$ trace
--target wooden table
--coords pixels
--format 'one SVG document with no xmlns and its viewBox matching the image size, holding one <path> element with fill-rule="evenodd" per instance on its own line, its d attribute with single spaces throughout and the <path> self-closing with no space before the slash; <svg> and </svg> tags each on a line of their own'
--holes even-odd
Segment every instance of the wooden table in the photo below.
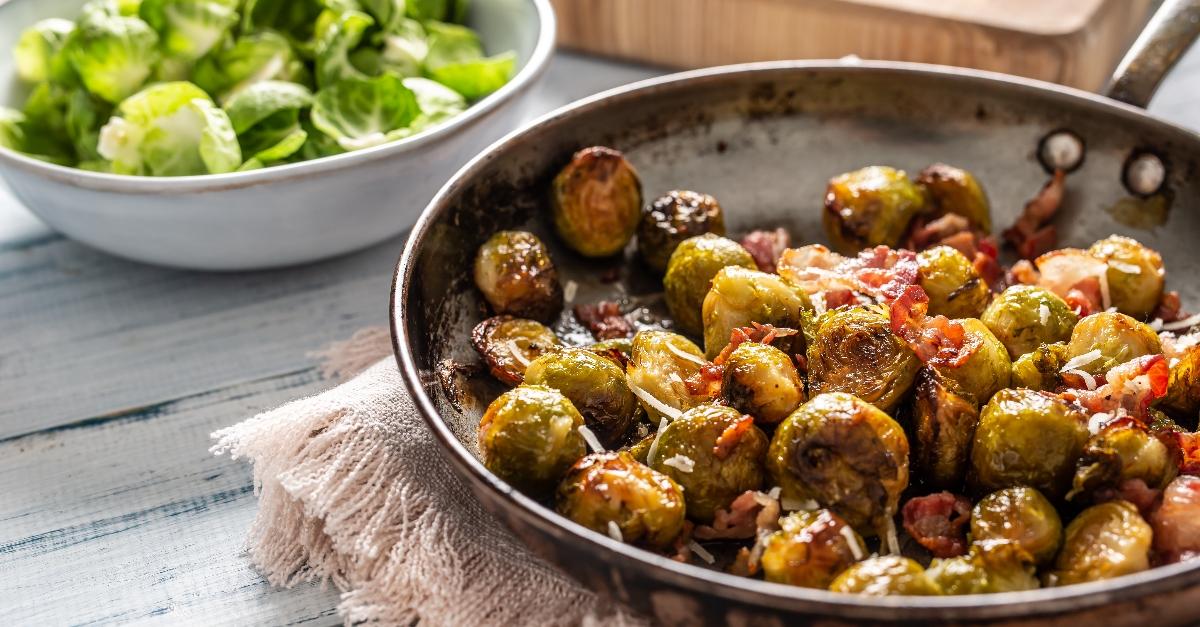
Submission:
<svg viewBox="0 0 1200 627">
<path fill-rule="evenodd" d="M 111 258 L 48 232 L 0 188 L 0 624 L 106 623 L 151 621 L 244 624 L 337 623 L 335 590 L 310 587 L 287 590 L 271 589 L 238 552 L 255 507 L 248 466 L 208 454 L 210 432 L 267 408 L 326 388 L 307 353 L 367 325 L 385 325 L 390 274 L 403 242 L 399 239 L 341 259 L 283 271 L 217 275 L 163 270 Z M 555 60 L 538 96 L 543 111 L 601 89 L 651 75 L 654 71 L 563 54 Z M 1200 129 L 1200 50 L 1187 58 L 1150 109 L 1172 120 Z"/>
</svg>

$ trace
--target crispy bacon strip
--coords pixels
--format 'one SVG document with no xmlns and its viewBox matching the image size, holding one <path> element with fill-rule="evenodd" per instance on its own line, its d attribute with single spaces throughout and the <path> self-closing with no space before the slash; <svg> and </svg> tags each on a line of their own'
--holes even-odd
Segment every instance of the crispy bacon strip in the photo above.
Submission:
<svg viewBox="0 0 1200 627">
<path fill-rule="evenodd" d="M 1200 475 L 1200 433 L 1190 433 L 1182 431 L 1169 431 L 1159 434 L 1159 438 L 1170 448 L 1177 462 L 1180 473 L 1187 475 Z"/>
<path fill-rule="evenodd" d="M 760 271 L 771 273 L 776 272 L 778 262 L 782 254 L 790 245 L 790 236 L 786 230 L 782 228 L 771 230 L 756 230 L 743 237 L 740 243 L 751 255 Z"/>
<path fill-rule="evenodd" d="M 943 367 L 960 367 L 979 349 L 980 342 L 968 337 L 962 324 L 941 316 L 927 316 L 929 297 L 919 285 L 910 285 L 890 306 L 891 332 L 906 341 L 923 363 Z"/>
<path fill-rule="evenodd" d="M 1160 560 L 1166 563 L 1172 563 L 1200 558 L 1200 477 L 1184 475 L 1178 477 L 1168 485 L 1163 495 L 1161 505 L 1148 517 L 1152 527 L 1154 548 Z"/>
<path fill-rule="evenodd" d="M 1094 390 L 1077 390 L 1072 392 L 1076 402 L 1093 414 L 1101 412 L 1116 414 L 1122 411 L 1133 417 L 1141 419 L 1146 416 L 1151 403 L 1165 395 L 1168 387 L 1170 370 L 1166 358 L 1160 354 L 1140 357 L 1115 367 L 1108 372 L 1105 383 Z"/>
<path fill-rule="evenodd" d="M 776 327 L 772 325 L 753 322 L 752 326 L 735 328 L 731 333 L 730 342 L 713 361 L 714 364 L 723 365 L 735 349 L 743 343 L 750 342 L 765 344 L 770 344 L 779 338 L 795 336 L 799 331 L 784 327 Z"/>
<path fill-rule="evenodd" d="M 578 304 L 573 309 L 574 314 L 581 324 L 587 327 L 594 337 L 599 341 L 633 336 L 633 325 L 622 315 L 618 303 L 610 301 L 602 301 L 594 304 Z"/>
<path fill-rule="evenodd" d="M 779 274 L 811 295 L 821 293 L 825 296 L 827 310 L 843 304 L 871 304 L 877 301 L 890 302 L 899 296 L 905 287 L 918 283 L 919 271 L 915 253 L 909 250 L 880 246 L 862 251 L 854 258 L 845 258 L 817 244 L 784 251 L 779 263 Z"/>
<path fill-rule="evenodd" d="M 781 511 L 779 501 L 770 497 L 763 493 L 751 490 L 743 493 L 732 502 L 728 509 L 717 509 L 712 525 L 698 525 L 694 531 L 694 537 L 703 540 L 728 539 L 747 539 L 756 537 L 759 530 L 778 530 L 778 521 Z"/>
<path fill-rule="evenodd" d="M 752 416 L 748 415 L 743 415 L 734 423 L 726 428 L 717 439 L 712 450 L 715 457 L 719 460 L 725 460 L 732 452 L 740 442 L 743 437 L 750 431 L 754 424 L 754 420 Z"/>
<path fill-rule="evenodd" d="M 1190 316 L 1182 308 L 1181 298 L 1178 292 L 1173 290 L 1164 292 L 1157 307 L 1151 317 L 1151 319 L 1159 319 L 1166 323 L 1182 320 Z"/>
<path fill-rule="evenodd" d="M 1003 233 L 1004 238 L 1017 252 L 1023 259 L 1032 259 L 1057 247 L 1057 234 L 1054 225 L 1048 223 L 1052 220 L 1059 209 L 1065 195 L 1065 171 L 1056 170 L 1051 180 L 1046 183 L 1034 198 L 1026 204 L 1021 215 L 1012 226 Z"/>
<path fill-rule="evenodd" d="M 912 537 L 936 557 L 945 558 L 960 556 L 966 553 L 968 546 L 966 535 L 966 526 L 970 519 L 971 503 L 964 497 L 947 492 L 941 492 L 910 499 L 902 509 L 903 526 Z"/>
</svg>

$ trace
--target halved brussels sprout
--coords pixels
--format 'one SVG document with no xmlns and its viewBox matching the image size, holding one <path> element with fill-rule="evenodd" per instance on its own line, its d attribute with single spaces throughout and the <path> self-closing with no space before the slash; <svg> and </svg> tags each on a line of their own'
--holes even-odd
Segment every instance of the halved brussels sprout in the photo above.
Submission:
<svg viewBox="0 0 1200 627">
<path fill-rule="evenodd" d="M 1178 468 L 1169 448 L 1145 427 L 1135 420 L 1118 420 L 1090 437 L 1078 462 L 1070 498 L 1080 494 L 1092 494 L 1101 489 L 1117 489 L 1127 480 L 1140 479 L 1151 489 L 1163 489 L 1176 476 Z"/>
<path fill-rule="evenodd" d="M 638 250 L 649 267 L 660 273 L 664 273 L 673 252 L 685 240 L 708 233 L 725 236 L 725 228 L 722 208 L 715 198 L 707 194 L 683 190 L 669 192 L 653 201 L 642 213 L 637 232 Z"/>
<path fill-rule="evenodd" d="M 767 467 L 774 484 L 781 487 L 783 496 L 798 499 L 811 499 L 837 513 L 863 535 L 871 536 L 881 534 L 897 511 L 900 495 L 909 483 L 908 442 L 903 430 L 891 417 L 868 402 L 846 393 L 825 393 L 814 397 L 783 421 L 776 429 L 767 457 Z"/>
<path fill-rule="evenodd" d="M 758 424 L 774 424 L 783 420 L 805 401 L 804 385 L 790 356 L 771 346 L 753 342 L 739 344 L 725 362 L 721 392 L 723 401 L 738 411 L 753 416 Z"/>
<path fill-rule="evenodd" d="M 753 267 L 727 266 L 713 277 L 710 289 L 704 299 L 702 309 L 705 353 L 709 359 L 715 358 L 728 345 L 732 331 L 737 328 L 750 326 L 754 322 L 792 329 L 800 329 L 802 324 L 801 309 L 811 309 L 805 294 L 779 276 L 751 269 Z M 779 340 L 775 345 L 788 354 L 803 352 L 803 338 L 799 334 Z"/>
<path fill-rule="evenodd" d="M 1062 541 L 1062 522 L 1054 506 L 1036 489 L 1023 486 L 1018 486 L 993 492 L 979 501 L 973 509 L 971 519 L 971 537 L 974 542 L 986 542 L 996 540 L 1005 540 L 1015 543 L 1027 552 L 1039 564 L 1045 564 L 1052 560 L 1057 553 Z"/>
<path fill-rule="evenodd" d="M 682 488 L 669 477 L 653 470 L 635 460 L 628 452 L 611 452 L 587 455 L 570 469 L 558 488 L 556 506 L 557 511 L 573 521 L 600 533 L 609 534 L 614 523 L 624 542 L 659 549 L 669 547 L 682 530 L 685 518 L 685 506 Z"/>
<path fill-rule="evenodd" d="M 555 265 L 542 241 L 534 234 L 524 231 L 500 231 L 490 237 L 478 250 L 474 264 L 474 282 L 495 312 L 548 322 L 562 309 L 562 290 Z"/>
<path fill-rule="evenodd" d="M 631 358 L 632 350 L 632 338 L 626 337 L 604 340 L 584 348 L 611 361 L 618 366 L 624 371 Z"/>
<path fill-rule="evenodd" d="M 798 511 L 779 520 L 780 530 L 769 536 L 765 543 L 761 560 L 764 576 L 767 581 L 820 589 L 828 588 L 837 576 L 865 554 L 863 540 L 836 513 L 823 509 L 815 511 Z"/>
<path fill-rule="evenodd" d="M 607 448 L 620 443 L 638 415 L 639 401 L 627 386 L 624 371 L 612 362 L 584 349 L 565 349 L 542 355 L 529 364 L 525 372 L 525 383 L 532 385 L 542 385 L 559 390 L 568 398 L 584 418 L 586 424 Z"/>
<path fill-rule="evenodd" d="M 992 228 L 990 212 L 990 204 L 984 191 L 974 176 L 968 171 L 941 163 L 937 163 L 927 167 L 919 173 L 916 182 L 918 186 L 924 190 L 929 200 L 930 210 L 934 216 L 949 214 L 956 214 L 967 219 L 974 228 L 990 233 Z"/>
<path fill-rule="evenodd" d="M 1107 282 L 1112 305 L 1123 313 L 1139 319 L 1147 319 L 1156 308 L 1162 296 L 1164 285 L 1164 268 L 1162 259 L 1159 253 L 1130 238 L 1114 235 L 1092 244 L 1088 252 L 1108 263 Z"/>
<path fill-rule="evenodd" d="M 587 453 L 586 442 L 578 429 L 585 421 L 568 399 L 558 391 L 544 386 L 521 386 L 504 393 L 489 405 L 479 425 L 479 448 L 484 465 L 499 477 L 522 491 L 537 495 L 550 491 L 573 464 Z"/>
<path fill-rule="evenodd" d="M 959 321 L 966 332 L 967 344 L 974 344 L 978 346 L 962 365 L 955 367 L 938 367 L 941 374 L 956 381 L 962 389 L 979 403 L 986 403 L 994 393 L 1009 386 L 1012 367 L 1008 352 L 1005 347 L 979 319 L 968 318 Z"/>
<path fill-rule="evenodd" d="M 942 594 L 941 588 L 928 577 L 924 568 L 914 560 L 905 557 L 892 555 L 872 557 L 852 565 L 838 575 L 829 588 L 833 592 L 864 594 L 870 596 L 934 596 Z"/>
<path fill-rule="evenodd" d="M 1079 365 L 1077 369 L 1095 376 L 1105 375 L 1111 368 L 1138 357 L 1163 353 L 1159 336 L 1148 326 L 1125 314 L 1105 311 L 1082 318 L 1072 332 L 1067 348 L 1068 361 L 1099 350 L 1099 355 L 1085 364 Z"/>
<path fill-rule="evenodd" d="M 1014 285 L 998 295 L 986 309 L 980 319 L 1004 345 L 1013 360 L 1035 350 L 1041 345 L 1065 341 L 1070 338 L 1078 318 L 1063 299 L 1044 288 L 1026 285 Z"/>
<path fill-rule="evenodd" d="M 1188 348 L 1171 364 L 1167 393 L 1157 404 L 1161 409 L 1176 415 L 1194 425 L 1200 408 L 1200 344 Z"/>
<path fill-rule="evenodd" d="M 756 269 L 753 258 L 739 243 L 713 234 L 706 234 L 683 241 L 671 255 L 663 281 L 666 303 L 673 319 L 682 331 L 699 336 L 703 331 L 701 317 L 702 307 L 714 276 L 723 268 L 730 266 L 738 266 L 751 269 Z"/>
<path fill-rule="evenodd" d="M 554 224 L 559 235 L 573 249 L 586 257 L 606 257 L 621 251 L 633 236 L 641 217 L 642 193 L 640 179 L 632 166 L 618 150 L 597 146 L 581 150 L 574 155 L 571 161 L 554 179 L 552 190 L 552 208 Z"/>
<path fill-rule="evenodd" d="M 822 216 L 824 228 L 835 250 L 844 254 L 854 254 L 864 248 L 880 245 L 896 247 L 912 219 L 925 208 L 925 197 L 921 190 L 909 180 L 905 172 L 883 166 L 872 166 L 837 176 L 829 181 Z"/>
<path fill-rule="evenodd" d="M 695 344 L 682 335 L 663 331 L 642 331 L 633 336 L 631 358 L 626 370 L 628 382 L 651 418 L 652 422 L 657 424 L 664 416 L 673 417 L 710 399 L 692 394 L 685 381 L 697 374 L 704 363 L 703 354 Z"/>
<path fill-rule="evenodd" d="M 500 381 L 509 385 L 518 385 L 524 380 L 527 366 L 544 353 L 560 345 L 559 339 L 551 329 L 536 321 L 504 315 L 489 318 L 479 323 L 472 331 L 472 345 L 488 365 L 490 373 Z"/>
<path fill-rule="evenodd" d="M 1149 553 L 1152 541 L 1152 528 L 1142 518 L 1133 503 L 1118 500 L 1095 505 L 1083 511 L 1067 526 L 1064 544 L 1058 556 L 1052 578 L 1054 585 L 1060 586 L 1112 578 L 1149 569 Z"/>
<path fill-rule="evenodd" d="M 1058 388 L 1060 381 L 1059 373 L 1067 360 L 1067 345 L 1062 342 L 1050 344 L 1043 344 L 1033 351 L 1023 354 L 1013 363 L 1011 380 L 1010 384 L 1014 387 L 1026 388 L 1038 391 L 1052 391 Z"/>
<path fill-rule="evenodd" d="M 872 403 L 885 412 L 893 410 L 907 394 L 922 363 L 905 341 L 892 332 L 887 311 L 876 307 L 852 307 L 828 311 L 816 320 L 814 336 L 807 352 L 810 393 L 815 395 L 830 392 L 846 392 Z"/>
<path fill-rule="evenodd" d="M 955 490 L 962 486 L 970 460 L 970 452 L 974 434 L 979 418 L 979 405 L 962 391 L 956 382 L 941 375 L 929 367 L 923 367 L 917 375 L 912 415 L 913 426 L 912 463 L 917 475 L 921 477 L 932 487 Z"/>
<path fill-rule="evenodd" d="M 1032 557 L 1015 542 L 993 541 L 973 543 L 967 555 L 957 557 L 933 560 L 926 572 L 927 576 L 948 595 L 982 594 L 1020 591 L 1037 589 L 1039 585 Z"/>
<path fill-rule="evenodd" d="M 929 315 L 943 315 L 950 318 L 974 318 L 979 316 L 987 306 L 990 295 L 989 287 L 980 277 L 969 259 L 956 249 L 946 246 L 939 246 L 920 252 L 917 256 L 919 271 L 919 283 L 929 297 Z"/>
</svg>

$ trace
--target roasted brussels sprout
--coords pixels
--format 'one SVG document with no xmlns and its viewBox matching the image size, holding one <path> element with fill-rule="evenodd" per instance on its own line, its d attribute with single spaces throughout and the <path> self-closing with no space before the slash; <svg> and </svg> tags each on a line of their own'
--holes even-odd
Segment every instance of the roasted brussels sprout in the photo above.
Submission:
<svg viewBox="0 0 1200 627">
<path fill-rule="evenodd" d="M 1059 374 L 1067 359 L 1067 345 L 1062 342 L 1050 344 L 1044 344 L 1032 351 L 1022 355 L 1013 362 L 1012 373 L 1010 384 L 1014 387 L 1026 388 L 1038 391 L 1054 391 L 1060 384 Z"/>
<path fill-rule="evenodd" d="M 585 440 L 578 430 L 585 421 L 568 399 L 558 391 L 544 386 L 521 386 L 504 393 L 489 405 L 479 427 L 479 448 L 484 465 L 497 476 L 525 492 L 541 494 L 553 489 L 568 468 L 587 453 Z"/>
<path fill-rule="evenodd" d="M 688 516 L 700 522 L 710 522 L 717 509 L 726 508 L 736 497 L 749 490 L 758 490 L 762 485 L 764 476 L 763 458 L 768 446 L 767 436 L 753 424 L 753 419 L 729 407 L 708 404 L 696 407 L 669 423 L 659 436 L 658 444 L 648 460 L 652 468 L 669 476 L 683 487 L 686 495 Z"/>
<path fill-rule="evenodd" d="M 1198 412 L 1200 412 L 1200 344 L 1186 348 L 1176 361 L 1172 360 L 1169 377 L 1167 393 L 1157 404 L 1160 408 L 1190 422 L 1194 427 Z"/>
<path fill-rule="evenodd" d="M 1005 389 L 997 393 L 983 408 L 972 444 L 970 481 L 978 491 L 988 492 L 1019 485 L 1031 486 L 1054 498 L 1062 497 L 1070 488 L 1075 465 L 1089 436 L 1086 415 L 1066 402 L 1048 394 L 1021 389 Z"/>
<path fill-rule="evenodd" d="M 805 401 L 804 385 L 790 356 L 771 346 L 753 342 L 746 342 L 738 346 L 725 361 L 721 393 L 724 402 L 738 411 L 753 416 L 758 424 L 774 424 L 783 420 Z"/>
<path fill-rule="evenodd" d="M 629 363 L 627 367 L 627 381 L 654 423 L 658 423 L 664 416 L 673 417 L 710 399 L 696 396 L 689 389 L 685 381 L 698 373 L 704 362 L 703 354 L 695 344 L 682 335 L 663 331 L 640 331 L 633 339 Z"/>
<path fill-rule="evenodd" d="M 1051 578 L 1054 584 L 1060 586 L 1112 578 L 1149 569 L 1149 553 L 1152 541 L 1152 528 L 1142 518 L 1133 504 L 1120 500 L 1104 502 L 1084 510 L 1067 526 L 1064 543 Z"/>
<path fill-rule="evenodd" d="M 979 319 L 968 318 L 959 321 L 966 332 L 966 343 L 978 346 L 962 365 L 955 367 L 940 367 L 938 372 L 956 381 L 965 392 L 980 403 L 986 403 L 994 393 L 1008 386 L 1010 382 L 1012 365 L 1006 348 Z"/>
<path fill-rule="evenodd" d="M 727 266 L 717 273 L 703 302 L 702 312 L 705 352 L 709 359 L 715 358 L 726 346 L 734 329 L 749 326 L 754 322 L 792 329 L 801 329 L 801 309 L 811 309 L 806 296 L 779 276 L 739 266 Z M 804 350 L 803 338 L 797 334 L 775 345 L 789 354 L 800 353 Z"/>
<path fill-rule="evenodd" d="M 1147 355 L 1160 354 L 1162 350 L 1160 339 L 1150 327 L 1125 314 L 1114 312 L 1101 312 L 1082 318 L 1072 332 L 1067 348 L 1068 362 L 1084 355 L 1095 355 L 1086 363 L 1082 363 L 1073 368 L 1097 376 L 1105 375 L 1111 368 L 1135 358 Z"/>
<path fill-rule="evenodd" d="M 822 216 L 824 229 L 835 250 L 844 254 L 854 254 L 864 248 L 880 245 L 897 246 L 913 218 L 925 209 L 925 198 L 921 190 L 909 180 L 905 172 L 882 166 L 872 166 L 837 176 L 829 181 Z"/>
<path fill-rule="evenodd" d="M 650 434 L 634 443 L 626 451 L 636 460 L 643 464 L 647 464 L 649 451 L 657 439 L 657 432 L 651 432 Z"/>
<path fill-rule="evenodd" d="M 556 316 L 562 307 L 562 291 L 555 266 L 545 246 L 538 237 L 526 231 L 500 231 L 493 235 L 479 248 L 474 265 L 475 284 L 496 313 L 538 320 L 545 322 Z"/>
<path fill-rule="evenodd" d="M 1014 285 L 998 295 L 986 309 L 980 319 L 1004 345 L 1014 360 L 1044 344 L 1066 341 L 1079 319 L 1064 300 L 1044 288 L 1026 285 Z"/>
<path fill-rule="evenodd" d="M 618 366 L 624 371 L 631 357 L 632 351 L 632 338 L 626 337 L 622 337 L 601 341 L 586 347 L 585 349 L 612 362 Z"/>
<path fill-rule="evenodd" d="M 1164 267 L 1160 254 L 1130 238 L 1114 235 L 1092 244 L 1087 252 L 1108 263 L 1107 282 L 1112 305 L 1120 312 L 1139 319 L 1146 319 L 1155 310 L 1162 296 L 1164 285 Z"/>
<path fill-rule="evenodd" d="M 992 228 L 990 212 L 990 204 L 984 191 L 973 175 L 968 171 L 941 163 L 937 163 L 927 167 L 919 173 L 916 182 L 918 186 L 924 190 L 929 202 L 929 211 L 934 216 L 949 214 L 956 214 L 968 220 L 973 228 L 989 233 Z"/>
<path fill-rule="evenodd" d="M 917 376 L 912 415 L 912 462 L 917 475 L 932 487 L 955 490 L 962 486 L 970 460 L 971 445 L 979 417 L 979 405 L 963 393 L 956 382 L 941 375 L 929 367 L 923 367 Z"/>
<path fill-rule="evenodd" d="M 541 356 L 530 363 L 525 372 L 525 383 L 533 385 L 541 385 L 556 389 L 564 394 L 584 418 L 586 424 L 606 447 L 611 447 L 621 442 L 625 434 L 636 418 L 639 407 L 638 401 L 627 385 L 624 372 L 612 362 L 584 349 L 571 348 L 555 351 Z"/>
<path fill-rule="evenodd" d="M 665 272 L 672 253 L 685 240 L 708 233 L 725 236 L 725 228 L 722 208 L 715 198 L 707 194 L 683 190 L 676 190 L 663 195 L 648 205 L 642 213 L 637 232 L 638 250 L 649 267 L 660 273 Z"/>
<path fill-rule="evenodd" d="M 621 251 L 634 235 L 641 217 L 642 195 L 641 182 L 635 170 L 618 150 L 597 146 L 581 150 L 574 155 L 571 161 L 555 178 L 552 185 L 552 207 L 553 221 L 558 234 L 573 249 L 586 257 L 606 257 Z"/>
<path fill-rule="evenodd" d="M 713 278 L 723 267 L 736 266 L 752 269 L 756 268 L 753 258 L 741 245 L 731 240 L 712 234 L 706 234 L 686 240 L 679 245 L 671 256 L 663 281 L 667 306 L 676 324 L 686 332 L 697 335 L 702 334 L 701 310 Z"/>
<path fill-rule="evenodd" d="M 834 580 L 829 589 L 834 592 L 863 594 L 870 596 L 933 596 L 942 594 L 941 588 L 927 576 L 924 568 L 914 560 L 900 556 L 876 556 L 851 565 Z"/>
<path fill-rule="evenodd" d="M 685 506 L 682 489 L 670 478 L 636 461 L 630 454 L 623 452 L 609 452 L 589 455 L 578 461 L 569 471 L 558 487 L 556 507 L 558 512 L 573 521 L 600 533 L 611 534 L 611 524 L 615 526 L 624 542 L 659 549 L 669 547 L 682 530 L 685 518 Z"/>
<path fill-rule="evenodd" d="M 780 519 L 780 530 L 772 534 L 765 542 L 761 560 L 764 576 L 767 581 L 811 588 L 828 588 L 837 575 L 866 554 L 861 537 L 850 528 L 845 521 L 834 512 L 825 509 L 814 511 L 799 511 Z"/>
<path fill-rule="evenodd" d="M 503 315 L 489 318 L 479 323 L 472 331 L 472 345 L 486 362 L 492 375 L 502 382 L 512 386 L 519 385 L 524 379 L 526 368 L 531 362 L 549 350 L 560 345 L 559 339 L 551 329 L 536 321 Z"/>
<path fill-rule="evenodd" d="M 908 484 L 908 442 L 902 429 L 891 417 L 868 402 L 846 393 L 825 393 L 814 397 L 785 419 L 776 429 L 767 455 L 767 469 L 775 485 L 781 486 L 783 497 L 813 500 L 837 513 L 863 535 L 871 536 L 882 533 L 897 510 L 900 496 Z"/>
<path fill-rule="evenodd" d="M 926 572 L 927 576 L 948 595 L 959 595 L 1010 592 L 1036 589 L 1040 586 L 1036 577 L 1033 558 L 1016 543 L 994 540 L 974 543 L 966 555 L 950 558 L 933 560 Z"/>
<path fill-rule="evenodd" d="M 1023 486 L 1018 486 L 993 492 L 979 501 L 973 509 L 970 523 L 972 541 L 977 542 L 1003 540 L 1015 543 L 1023 549 L 1039 564 L 1045 564 L 1052 560 L 1057 553 L 1062 541 L 1062 522 L 1054 506 L 1036 489 Z"/>
<path fill-rule="evenodd" d="M 979 316 L 987 306 L 990 295 L 989 287 L 977 273 L 971 261 L 959 251 L 947 246 L 939 246 L 920 252 L 917 256 L 919 270 L 919 283 L 929 297 L 929 315 L 943 315 L 950 318 L 974 318 Z"/>
<path fill-rule="evenodd" d="M 888 315 L 885 310 L 875 307 L 851 307 L 828 311 L 817 319 L 813 338 L 807 353 L 810 392 L 815 395 L 827 392 L 846 392 L 872 403 L 885 412 L 890 411 L 903 399 L 912 385 L 921 363 L 905 341 L 892 332 Z"/>
<path fill-rule="evenodd" d="M 1167 446 L 1137 421 L 1130 419 L 1116 421 L 1088 439 L 1078 463 L 1069 499 L 1081 494 L 1091 494 L 1098 490 L 1119 488 L 1126 480 L 1139 479 L 1152 489 L 1162 489 L 1177 475 L 1177 466 Z"/>
</svg>

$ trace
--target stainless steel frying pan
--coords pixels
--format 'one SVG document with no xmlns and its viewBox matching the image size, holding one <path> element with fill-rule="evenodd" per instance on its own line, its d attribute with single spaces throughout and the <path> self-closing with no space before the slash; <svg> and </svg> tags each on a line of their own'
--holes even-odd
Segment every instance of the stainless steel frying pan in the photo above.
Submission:
<svg viewBox="0 0 1200 627">
<path fill-rule="evenodd" d="M 988 188 L 997 225 L 1008 224 L 1047 178 L 1039 146 L 1055 131 L 1068 131 L 1084 141 L 1085 160 L 1068 178 L 1068 199 L 1058 220 L 1064 245 L 1085 245 L 1113 233 L 1128 234 L 1163 252 L 1170 282 L 1194 308 L 1200 297 L 1200 136 L 1147 115 L 1143 109 L 1162 77 L 1200 30 L 1200 0 L 1167 0 L 1117 72 L 1107 97 L 1026 79 L 954 68 L 899 63 L 791 62 L 752 64 L 687 72 L 614 90 L 561 109 L 492 146 L 460 171 L 429 205 L 414 229 L 398 265 L 392 297 L 393 334 L 397 358 L 408 387 L 446 455 L 484 505 L 536 551 L 596 590 L 658 617 L 664 624 L 782 624 L 810 618 L 828 624 L 965 622 L 1095 624 L 1179 624 L 1200 620 L 1200 566 L 1173 565 L 1110 581 L 1020 593 L 942 598 L 864 598 L 773 584 L 678 563 L 617 542 L 565 520 L 490 474 L 476 458 L 475 431 L 485 405 L 500 391 L 486 376 L 468 376 L 447 364 L 477 362 L 468 342 L 470 328 L 487 314 L 469 276 L 477 246 L 499 228 L 524 228 L 543 235 L 564 277 L 578 282 L 577 302 L 620 297 L 654 310 L 657 285 L 631 260 L 585 261 L 558 245 L 546 219 L 547 183 L 577 148 L 601 143 L 623 150 L 641 173 L 647 197 L 678 188 L 702 190 L 721 199 L 731 233 L 782 225 L 801 243 L 823 241 L 819 207 L 827 178 L 869 164 L 891 164 L 913 172 L 940 160 L 972 170 Z M 623 267 L 620 283 L 604 284 L 594 278 L 609 267 Z M 567 313 L 558 329 L 569 336 L 578 332 Z M 1160 190 L 1154 174 L 1157 164 L 1166 167 Z"/>
</svg>

